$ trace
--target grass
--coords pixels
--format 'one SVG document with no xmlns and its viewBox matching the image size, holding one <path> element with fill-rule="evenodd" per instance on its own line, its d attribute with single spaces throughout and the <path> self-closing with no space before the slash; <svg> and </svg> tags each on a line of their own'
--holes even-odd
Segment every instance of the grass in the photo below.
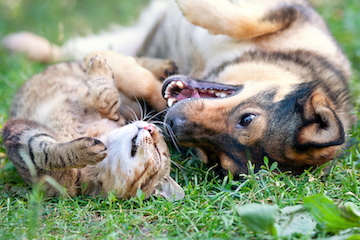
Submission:
<svg viewBox="0 0 360 240">
<path fill-rule="evenodd" d="M 235 182 L 228 178 L 222 180 L 217 177 L 189 152 L 185 157 L 174 152 L 172 159 L 183 167 L 173 167 L 172 175 L 184 188 L 186 195 L 185 199 L 175 202 L 168 202 L 162 199 L 153 199 L 143 201 L 141 195 L 129 200 L 119 200 L 110 195 L 107 199 L 82 196 L 67 199 L 59 198 L 46 198 L 35 186 L 32 190 L 22 180 L 14 167 L 6 157 L 3 144 L 0 140 L 0 239 L 74 239 L 109 239 L 169 238 L 176 239 L 233 238 L 242 239 L 274 239 L 270 234 L 249 232 L 235 210 L 237 206 L 249 203 L 261 203 L 276 204 L 281 208 L 302 203 L 303 197 L 319 194 L 323 194 L 332 198 L 338 203 L 348 201 L 360 206 L 360 180 L 359 176 L 360 160 L 359 144 L 360 140 L 360 124 L 351 133 L 351 140 L 354 144 L 341 158 L 314 171 L 307 171 L 297 177 L 284 174 L 274 174 L 269 167 L 256 174 L 250 172 L 243 182 Z M 0 38 L 9 33 L 22 30 L 28 30 L 46 37 L 56 43 L 61 44 L 65 39 L 77 34 L 84 35 L 92 29 L 95 33 L 115 20 L 117 23 L 126 24 L 134 20 L 146 1 L 142 0 L 130 1 L 109 0 L 102 4 L 95 0 L 79 1 L 72 0 L 52 1 L 28 0 L 0 0 Z M 320 3 L 316 6 L 328 23 L 331 30 L 346 52 L 353 65 L 354 75 L 351 81 L 351 90 L 354 97 L 355 111 L 359 112 L 360 100 L 360 72 L 357 68 L 360 64 L 360 2 L 356 0 L 348 0 L 342 2 Z M 10 55 L 0 46 L 0 127 L 7 119 L 7 113 L 14 94 L 24 81 L 34 74 L 43 70 L 45 66 L 37 63 L 27 61 L 22 55 Z M 297 239 L 326 238 L 335 235 L 319 228 L 312 234 L 294 234 L 284 239 Z M 335 236 L 360 233 L 359 228 L 352 228 L 345 232 L 337 232 Z M 328 166 L 331 172 L 326 175 L 321 169 Z"/>
</svg>

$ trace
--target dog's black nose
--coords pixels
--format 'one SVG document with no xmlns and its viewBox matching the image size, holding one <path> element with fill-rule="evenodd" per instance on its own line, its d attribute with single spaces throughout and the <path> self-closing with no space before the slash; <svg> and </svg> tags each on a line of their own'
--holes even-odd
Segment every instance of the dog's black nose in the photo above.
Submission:
<svg viewBox="0 0 360 240">
<path fill-rule="evenodd" d="M 180 127 L 185 124 L 186 120 L 186 118 L 182 116 L 178 116 L 174 115 L 175 116 L 171 116 L 166 119 L 166 123 L 174 130 L 178 128 L 179 127 Z"/>
</svg>

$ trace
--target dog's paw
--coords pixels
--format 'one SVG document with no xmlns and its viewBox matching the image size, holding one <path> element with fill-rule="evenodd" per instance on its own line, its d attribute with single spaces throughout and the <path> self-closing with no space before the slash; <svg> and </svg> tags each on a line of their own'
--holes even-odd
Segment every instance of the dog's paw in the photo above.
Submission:
<svg viewBox="0 0 360 240">
<path fill-rule="evenodd" d="M 98 163 L 104 159 L 107 155 L 107 149 L 105 145 L 100 141 L 96 139 L 88 137 L 83 137 L 85 138 L 80 138 L 73 141 L 74 147 L 73 151 L 77 157 L 76 167 L 80 167 L 78 168 L 84 167 L 87 165 L 94 165 Z"/>
<path fill-rule="evenodd" d="M 50 42 L 44 38 L 29 32 L 19 32 L 17 33 L 9 34 L 2 39 L 2 45 L 11 52 L 16 53 L 25 53 L 29 59 L 42 62 L 49 62 L 56 59 L 60 57 L 60 51 L 58 46 L 50 44 Z"/>
<path fill-rule="evenodd" d="M 100 55 L 95 55 L 88 61 L 87 72 L 89 79 L 104 78 L 113 78 L 113 73 L 111 68 L 107 63 L 106 59 Z"/>
<path fill-rule="evenodd" d="M 184 15 L 184 16 L 188 15 L 189 11 L 190 8 L 191 10 L 191 2 L 193 1 L 189 0 L 176 0 L 176 2 L 178 6 Z"/>
<path fill-rule="evenodd" d="M 238 15 L 238 7 L 229 0 L 218 0 L 214 1 L 204 0 L 177 0 L 177 3 L 185 18 L 191 23 L 206 29 L 212 34 L 224 34 L 228 35 L 227 33 L 228 26 L 233 24 L 232 20 L 234 15 Z"/>
<path fill-rule="evenodd" d="M 178 68 L 176 64 L 172 61 L 168 59 L 164 60 L 163 59 L 163 63 L 161 67 L 159 72 L 159 76 L 158 77 L 162 80 L 163 80 L 170 76 L 178 73 Z"/>
<path fill-rule="evenodd" d="M 196 16 L 196 15 L 200 15 L 199 14 L 195 14 L 193 13 L 194 11 L 197 12 L 197 9 L 194 8 L 194 5 L 198 5 L 196 2 L 198 1 L 188 0 L 177 0 L 176 2 L 179 8 L 182 12 L 186 19 L 190 22 L 194 24 L 197 22 L 197 18 L 202 16 L 201 15 L 201 13 L 200 16 Z M 200 5 L 201 7 L 201 4 Z"/>
</svg>

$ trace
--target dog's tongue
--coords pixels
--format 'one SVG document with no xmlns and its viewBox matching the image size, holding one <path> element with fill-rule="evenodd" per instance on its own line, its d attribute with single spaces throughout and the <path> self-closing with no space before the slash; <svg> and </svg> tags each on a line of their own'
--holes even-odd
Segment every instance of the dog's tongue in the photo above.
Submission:
<svg viewBox="0 0 360 240">
<path fill-rule="evenodd" d="M 195 90 L 196 91 L 193 91 L 192 95 L 191 93 L 191 98 L 200 98 L 200 96 L 199 92 Z"/>
<path fill-rule="evenodd" d="M 179 101 L 190 98 L 200 98 L 200 95 L 198 91 L 196 90 L 189 89 L 185 89 L 183 90 L 178 94 L 177 99 Z"/>
</svg>

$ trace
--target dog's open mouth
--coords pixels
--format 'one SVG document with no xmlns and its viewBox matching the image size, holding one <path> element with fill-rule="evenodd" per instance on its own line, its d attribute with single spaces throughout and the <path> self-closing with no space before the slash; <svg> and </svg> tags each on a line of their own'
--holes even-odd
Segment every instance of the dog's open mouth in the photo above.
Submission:
<svg viewBox="0 0 360 240">
<path fill-rule="evenodd" d="M 181 76 L 175 76 L 170 78 L 169 78 L 164 82 L 162 90 L 163 97 L 167 100 L 168 106 L 171 107 L 174 103 L 190 98 L 221 98 L 226 97 L 233 94 L 241 88 L 241 86 L 232 86 L 215 83 L 207 82 L 200 81 L 185 77 Z"/>
</svg>

